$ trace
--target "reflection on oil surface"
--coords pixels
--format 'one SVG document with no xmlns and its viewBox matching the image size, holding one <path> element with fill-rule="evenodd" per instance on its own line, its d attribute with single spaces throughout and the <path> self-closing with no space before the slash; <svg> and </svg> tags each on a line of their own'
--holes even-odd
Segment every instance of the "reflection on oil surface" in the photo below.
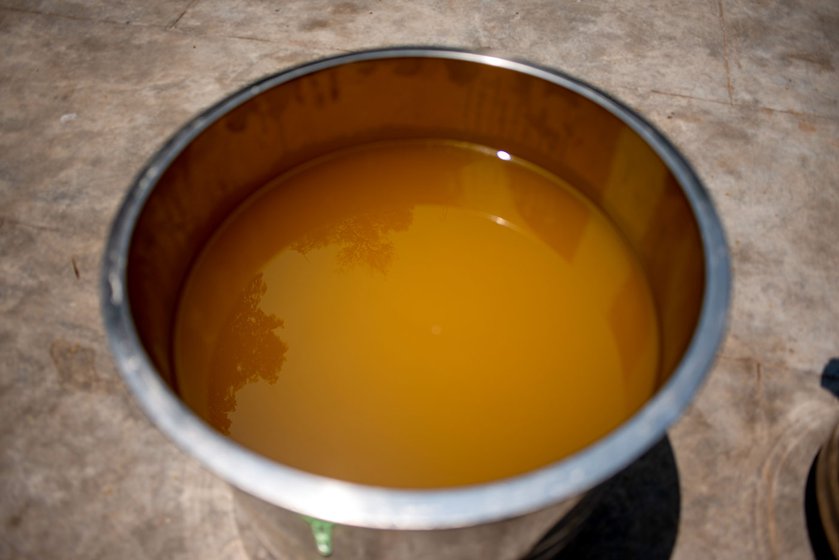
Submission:
<svg viewBox="0 0 839 560">
<path fill-rule="evenodd" d="M 478 483 L 518 474 L 549 464 L 593 442 L 629 417 L 653 392 L 658 364 L 658 327 L 646 279 L 632 252 L 607 219 L 566 184 L 504 152 L 451 142 L 417 141 L 366 146 L 326 157 L 278 179 L 236 212 L 216 234 L 193 267 L 183 294 L 176 325 L 175 358 L 179 387 L 186 402 L 219 430 L 252 449 L 293 467 L 341 479 L 381 486 L 424 488 Z"/>
<path fill-rule="evenodd" d="M 292 243 L 291 248 L 304 255 L 313 250 L 331 246 L 337 247 L 336 262 L 344 269 L 359 265 L 365 265 L 384 274 L 392 260 L 395 252 L 394 245 L 388 234 L 394 231 L 404 231 L 411 223 L 411 208 L 393 208 L 359 213 L 330 226 L 306 234 L 300 239 Z"/>
<path fill-rule="evenodd" d="M 208 381 L 210 386 L 209 407 L 209 422 L 227 434 L 230 428 L 229 412 L 235 408 L 235 394 L 246 385 L 262 381 L 268 383 L 276 382 L 288 347 L 278 336 L 277 331 L 283 327 L 283 321 L 273 315 L 265 313 L 259 306 L 267 290 L 263 275 L 259 272 L 241 293 L 228 322 L 223 325 L 213 356 Z"/>
</svg>

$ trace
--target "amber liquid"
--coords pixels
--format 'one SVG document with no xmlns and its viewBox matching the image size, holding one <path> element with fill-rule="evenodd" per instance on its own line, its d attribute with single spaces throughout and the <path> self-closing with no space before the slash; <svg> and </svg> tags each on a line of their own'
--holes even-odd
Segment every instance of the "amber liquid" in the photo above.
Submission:
<svg viewBox="0 0 839 560">
<path fill-rule="evenodd" d="M 428 488 L 482 483 L 538 469 L 585 447 L 621 424 L 649 398 L 656 384 L 659 350 L 658 327 L 650 290 L 637 258 L 612 224 L 594 206 L 558 178 L 503 152 L 452 142 L 418 141 L 365 146 L 322 158 L 272 182 L 228 219 L 195 262 L 180 300 L 174 343 L 177 382 L 184 401 L 217 429 L 251 449 L 287 465 L 338 479 L 387 487 Z"/>
</svg>

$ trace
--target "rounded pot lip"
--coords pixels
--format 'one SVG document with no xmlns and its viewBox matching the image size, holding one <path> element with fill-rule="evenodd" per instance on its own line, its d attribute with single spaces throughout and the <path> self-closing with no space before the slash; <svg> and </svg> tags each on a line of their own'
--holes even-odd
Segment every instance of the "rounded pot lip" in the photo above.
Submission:
<svg viewBox="0 0 839 560">
<path fill-rule="evenodd" d="M 662 133 L 635 112 L 591 85 L 553 69 L 491 55 L 456 49 L 418 46 L 384 48 L 339 55 L 300 65 L 258 81 L 223 99 L 190 121 L 160 148 L 133 182 L 114 220 L 104 253 L 101 281 L 101 304 L 104 323 L 113 357 L 125 382 L 151 420 L 183 450 L 227 482 L 267 502 L 312 517 L 343 524 L 373 528 L 410 530 L 451 528 L 482 524 L 522 515 L 576 497 L 621 470 L 657 442 L 688 405 L 711 368 L 725 333 L 731 288 L 730 258 L 722 226 L 709 194 L 689 164 Z M 278 464 L 241 446 L 208 426 L 173 393 L 156 371 L 136 332 L 126 292 L 127 257 L 135 224 L 152 189 L 173 160 L 198 135 L 227 112 L 264 91 L 298 77 L 338 65 L 367 60 L 416 57 L 458 60 L 495 66 L 522 73 L 559 85 L 600 105 L 638 133 L 664 161 L 681 185 L 697 220 L 704 250 L 705 286 L 698 323 L 687 350 L 668 382 L 630 419 L 596 443 L 556 463 L 516 477 L 471 486 L 426 490 L 408 490 L 374 487 L 322 477 Z"/>
</svg>

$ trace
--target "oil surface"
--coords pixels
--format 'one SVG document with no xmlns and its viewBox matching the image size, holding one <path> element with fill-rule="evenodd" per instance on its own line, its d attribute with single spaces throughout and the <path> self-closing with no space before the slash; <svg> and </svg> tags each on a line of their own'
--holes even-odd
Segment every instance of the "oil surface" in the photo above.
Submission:
<svg viewBox="0 0 839 560">
<path fill-rule="evenodd" d="M 501 151 L 447 142 L 419 141 L 367 146 L 330 155 L 275 180 L 229 218 L 196 261 L 185 286 L 177 316 L 174 344 L 177 381 L 183 400 L 214 427 L 249 448 L 289 466 L 344 480 L 389 487 L 434 488 L 485 482 L 544 467 L 592 443 L 626 420 L 654 391 L 658 366 L 658 327 L 650 291 L 639 263 L 619 232 L 594 206 L 557 178 Z"/>
</svg>

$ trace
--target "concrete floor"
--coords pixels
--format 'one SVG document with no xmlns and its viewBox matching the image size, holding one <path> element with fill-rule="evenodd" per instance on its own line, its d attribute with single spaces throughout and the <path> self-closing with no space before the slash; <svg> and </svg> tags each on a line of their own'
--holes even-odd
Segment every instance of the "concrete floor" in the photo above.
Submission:
<svg viewBox="0 0 839 560">
<path fill-rule="evenodd" d="M 683 149 L 711 190 L 726 226 L 734 258 L 735 287 L 729 334 L 721 358 L 697 400 L 670 434 L 682 494 L 674 559 L 811 558 L 802 505 L 805 476 L 817 448 L 839 416 L 839 403 L 818 384 L 827 360 L 839 354 L 839 4 L 834 0 L 716 0 L 408 1 L 94 0 L 0 0 L 0 427 L 0 558 L 239 559 L 246 557 L 235 526 L 229 489 L 176 449 L 139 412 L 119 380 L 106 347 L 97 303 L 99 260 L 109 223 L 135 172 L 167 136 L 203 107 L 254 79 L 295 63 L 352 49 L 395 44 L 446 44 L 520 57 L 563 69 L 611 92 L 650 118 Z"/>
</svg>

